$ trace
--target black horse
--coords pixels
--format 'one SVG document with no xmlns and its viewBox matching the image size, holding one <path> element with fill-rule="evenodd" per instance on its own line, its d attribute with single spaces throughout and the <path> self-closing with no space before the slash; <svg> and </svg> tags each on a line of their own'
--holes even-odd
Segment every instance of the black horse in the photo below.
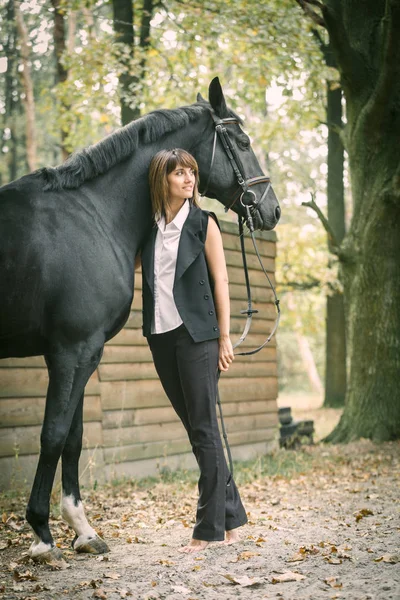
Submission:
<svg viewBox="0 0 400 600">
<path fill-rule="evenodd" d="M 49 500 L 58 461 L 62 458 L 62 515 L 75 531 L 74 549 L 81 552 L 101 553 L 109 549 L 86 520 L 79 489 L 78 466 L 82 443 L 82 412 L 85 385 L 101 360 L 104 343 L 117 334 L 127 321 L 133 296 L 135 255 L 152 226 L 148 184 L 148 166 L 153 155 L 162 148 L 181 147 L 192 153 L 198 161 L 202 182 L 207 181 L 207 195 L 230 207 L 238 191 L 238 181 L 226 150 L 214 137 L 215 119 L 228 119 L 229 135 L 238 164 L 247 177 L 255 178 L 252 195 L 259 202 L 252 212 L 255 226 L 260 229 L 273 229 L 281 213 L 272 187 L 266 185 L 259 164 L 241 127 L 239 118 L 227 107 L 218 78 L 210 83 L 208 103 L 199 95 L 196 103 L 173 110 L 157 110 L 116 131 L 100 142 L 77 153 L 59 167 L 42 169 L 0 188 L 0 358 L 44 355 L 48 369 L 49 377 L 45 414 L 41 435 L 41 452 L 26 515 L 36 537 L 29 552 L 34 559 L 51 560 L 60 556 L 49 530 Z M 236 202 L 233 210 L 245 212 L 243 206 Z"/>
</svg>

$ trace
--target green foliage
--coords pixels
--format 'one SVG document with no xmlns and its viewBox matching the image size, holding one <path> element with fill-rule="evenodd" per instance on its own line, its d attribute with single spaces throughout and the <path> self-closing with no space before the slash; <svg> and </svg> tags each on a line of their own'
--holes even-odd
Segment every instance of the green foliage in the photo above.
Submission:
<svg viewBox="0 0 400 600">
<path fill-rule="evenodd" d="M 209 80 L 217 74 L 220 78 L 230 105 L 242 116 L 263 170 L 270 173 L 283 210 L 282 224 L 278 230 L 279 240 L 277 279 L 283 292 L 295 287 L 302 296 L 310 283 L 318 284 L 307 295 L 307 300 L 296 301 L 304 328 L 319 339 L 323 324 L 321 298 L 336 282 L 336 267 L 327 268 L 326 238 L 314 217 L 300 205 L 302 200 L 309 200 L 308 192 L 325 194 L 326 131 L 323 125 L 325 94 L 325 77 L 337 83 L 337 72 L 333 69 L 327 70 L 309 22 L 293 0 L 271 0 L 267 3 L 256 0 L 166 0 L 155 9 L 151 23 L 150 46 L 140 47 L 140 28 L 143 2 L 134 2 L 135 47 L 133 54 L 130 48 L 114 42 L 111 4 L 95 0 L 63 0 L 66 36 L 73 39 L 62 59 L 68 74 L 67 81 L 55 85 L 54 69 L 53 15 L 45 0 L 22 5 L 31 42 L 39 154 L 39 166 L 60 163 L 61 131 L 65 133 L 64 146 L 69 152 L 96 142 L 120 124 L 120 92 L 117 78 L 124 73 L 134 75 L 127 102 L 144 113 L 160 107 L 171 108 L 194 101 L 199 90 L 206 97 Z M 18 118 L 18 175 L 27 172 L 23 155 L 24 119 Z M 283 297 L 282 332 L 290 331 L 295 320 L 295 315 Z M 1 109 L 4 104 L 0 84 L 0 124 L 5 142 L 7 137 L 7 117 Z M 231 214 L 226 215 L 215 201 L 212 205 L 221 218 L 232 218 Z M 8 180 L 4 161 L 0 171 L 3 183 Z M 4 30 L 5 22 L 0 19 L 0 27 Z M 0 0 L 4 7 L 8 0 Z"/>
</svg>

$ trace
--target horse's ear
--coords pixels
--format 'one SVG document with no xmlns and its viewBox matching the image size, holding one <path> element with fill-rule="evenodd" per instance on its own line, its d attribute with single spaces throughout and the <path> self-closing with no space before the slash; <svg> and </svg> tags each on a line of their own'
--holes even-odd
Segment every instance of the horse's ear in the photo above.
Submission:
<svg viewBox="0 0 400 600">
<path fill-rule="evenodd" d="M 198 92 L 197 97 L 196 101 L 199 102 L 206 102 L 206 101 L 201 94 L 202 93 L 199 93 Z"/>
<path fill-rule="evenodd" d="M 222 88 L 218 77 L 215 77 L 211 82 L 209 88 L 209 101 L 216 114 L 221 118 L 226 118 L 229 114 L 225 100 Z"/>
</svg>

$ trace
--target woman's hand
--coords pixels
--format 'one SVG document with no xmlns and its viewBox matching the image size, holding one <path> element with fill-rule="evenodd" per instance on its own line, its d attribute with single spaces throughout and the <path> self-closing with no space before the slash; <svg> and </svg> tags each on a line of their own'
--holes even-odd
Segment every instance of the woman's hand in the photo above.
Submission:
<svg viewBox="0 0 400 600">
<path fill-rule="evenodd" d="M 232 343 L 229 336 L 219 337 L 219 358 L 218 367 L 220 371 L 226 371 L 229 369 L 230 365 L 234 359 L 234 354 L 233 350 Z"/>
</svg>

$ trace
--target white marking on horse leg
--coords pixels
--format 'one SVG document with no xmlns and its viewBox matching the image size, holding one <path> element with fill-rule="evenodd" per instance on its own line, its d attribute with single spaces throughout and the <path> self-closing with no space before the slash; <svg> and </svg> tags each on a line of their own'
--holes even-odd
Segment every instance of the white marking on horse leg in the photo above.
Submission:
<svg viewBox="0 0 400 600">
<path fill-rule="evenodd" d="M 34 541 L 31 545 L 28 551 L 29 556 L 32 558 L 38 557 L 51 551 L 52 550 L 52 546 L 51 544 L 47 544 L 40 540 L 40 539 L 35 533 L 34 536 Z"/>
<path fill-rule="evenodd" d="M 74 496 L 72 495 L 64 495 L 63 493 L 61 505 L 63 517 L 76 533 L 78 538 L 73 546 L 79 545 L 97 537 L 96 531 L 90 526 L 85 515 L 83 504 L 80 499 L 76 504 Z"/>
</svg>

